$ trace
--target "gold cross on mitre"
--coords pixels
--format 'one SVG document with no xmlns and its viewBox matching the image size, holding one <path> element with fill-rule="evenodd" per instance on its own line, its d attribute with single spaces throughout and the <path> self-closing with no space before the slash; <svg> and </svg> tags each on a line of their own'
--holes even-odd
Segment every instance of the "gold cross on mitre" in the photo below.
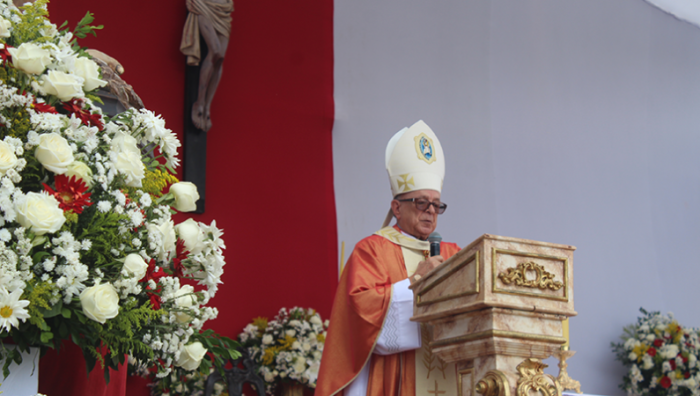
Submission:
<svg viewBox="0 0 700 396">
<path fill-rule="evenodd" d="M 400 189 L 403 187 L 403 192 L 409 191 L 409 184 L 413 186 L 415 186 L 414 179 L 412 176 L 409 180 L 408 178 L 409 174 L 398 175 L 402 179 L 397 179 L 398 189 Z"/>
<path fill-rule="evenodd" d="M 447 391 L 443 391 L 439 390 L 439 387 L 437 381 L 435 381 L 435 389 L 433 390 L 429 390 L 428 393 L 436 395 L 441 394 L 445 394 L 446 392 Z"/>
</svg>

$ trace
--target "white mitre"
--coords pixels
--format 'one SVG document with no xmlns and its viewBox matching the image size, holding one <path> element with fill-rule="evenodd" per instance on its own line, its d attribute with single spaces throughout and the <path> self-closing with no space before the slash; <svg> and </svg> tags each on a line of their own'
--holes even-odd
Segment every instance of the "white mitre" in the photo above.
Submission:
<svg viewBox="0 0 700 396">
<path fill-rule="evenodd" d="M 386 148 L 385 163 L 389 177 L 393 196 L 412 191 L 427 189 L 441 192 L 445 173 L 445 161 L 441 145 L 437 137 L 426 123 L 420 120 L 409 128 L 404 128 L 392 137 Z"/>
<path fill-rule="evenodd" d="M 395 134 L 390 140 L 386 148 L 385 163 L 389 178 L 393 197 L 411 191 L 427 189 L 441 192 L 445 173 L 445 161 L 441 145 L 437 137 L 426 123 L 420 120 L 409 128 L 404 128 Z M 387 227 L 394 214 L 390 209 L 382 227 Z"/>
</svg>

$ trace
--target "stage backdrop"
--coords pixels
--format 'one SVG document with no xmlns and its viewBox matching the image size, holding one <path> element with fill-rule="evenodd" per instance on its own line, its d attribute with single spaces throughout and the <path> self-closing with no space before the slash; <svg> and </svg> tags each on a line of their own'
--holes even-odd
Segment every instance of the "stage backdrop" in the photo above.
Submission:
<svg viewBox="0 0 700 396">
<path fill-rule="evenodd" d="M 223 282 L 213 303 L 220 311 L 219 318 L 209 323 L 210 327 L 226 336 L 235 337 L 245 324 L 258 316 L 273 317 L 281 306 L 316 307 L 324 318 L 328 318 L 337 280 L 337 259 L 331 140 L 334 107 L 333 103 L 332 2 L 320 0 L 290 1 L 256 0 L 236 0 L 230 41 L 221 81 L 212 108 L 213 127 L 208 134 L 206 214 L 191 217 L 207 223 L 214 219 L 224 231 L 226 265 Z M 185 66 L 185 58 L 179 52 L 181 30 L 187 14 L 184 0 L 164 0 L 105 2 L 81 0 L 52 0 L 49 6 L 52 21 L 59 24 L 67 19 L 72 28 L 88 9 L 95 14 L 95 24 L 106 25 L 96 38 L 81 40 L 83 46 L 94 47 L 118 59 L 127 71 L 122 77 L 135 88 L 148 109 L 164 116 L 167 126 L 182 137 Z"/>
<path fill-rule="evenodd" d="M 335 0 L 335 92 L 337 120 L 334 129 L 335 188 L 338 212 L 339 242 L 346 241 L 346 257 L 355 242 L 379 228 L 392 199 L 384 166 L 385 144 L 394 133 L 422 117 L 441 139 L 447 160 L 443 199 L 449 206 L 437 229 L 446 239 L 464 246 L 484 233 L 575 245 L 574 274 L 575 307 L 580 316 L 571 319 L 571 348 L 578 351 L 567 368 L 587 394 L 622 395 L 618 387 L 624 371 L 610 350 L 610 341 L 618 342 L 623 326 L 635 322 L 640 305 L 650 310 L 674 311 L 681 324 L 700 327 L 698 244 L 700 233 L 700 29 L 667 14 L 643 0 L 444 0 Z"/>
</svg>

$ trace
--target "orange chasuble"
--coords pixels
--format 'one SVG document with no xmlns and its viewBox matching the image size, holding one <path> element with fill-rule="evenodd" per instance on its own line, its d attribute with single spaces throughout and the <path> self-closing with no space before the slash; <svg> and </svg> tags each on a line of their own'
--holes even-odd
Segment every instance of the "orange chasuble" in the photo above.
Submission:
<svg viewBox="0 0 700 396">
<path fill-rule="evenodd" d="M 353 251 L 342 274 L 336 293 L 322 359 L 315 395 L 319 396 L 342 395 L 344 390 L 358 375 L 367 361 L 371 359 L 367 395 L 396 395 L 415 396 L 415 358 L 413 350 L 390 355 L 372 354 L 391 302 L 393 284 L 408 278 L 401 246 L 379 235 L 373 235 L 358 242 Z M 441 254 L 446 260 L 461 249 L 454 243 L 441 243 Z"/>
</svg>

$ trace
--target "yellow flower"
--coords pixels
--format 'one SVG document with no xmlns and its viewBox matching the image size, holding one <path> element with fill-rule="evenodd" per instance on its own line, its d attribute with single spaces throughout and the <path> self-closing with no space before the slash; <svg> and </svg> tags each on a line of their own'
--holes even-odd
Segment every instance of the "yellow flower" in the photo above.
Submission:
<svg viewBox="0 0 700 396">
<path fill-rule="evenodd" d="M 673 334 L 679 331 L 680 329 L 680 327 L 677 321 L 673 321 L 667 326 L 666 330 L 671 334 Z"/>
<path fill-rule="evenodd" d="M 683 379 L 684 377 L 684 376 L 680 370 L 676 370 L 675 373 L 676 378 L 679 379 Z"/>
<path fill-rule="evenodd" d="M 267 327 L 268 323 L 268 319 L 264 317 L 258 317 L 253 320 L 252 324 L 257 327 L 259 332 L 263 333 Z"/>
<path fill-rule="evenodd" d="M 325 340 L 325 335 L 323 334 L 318 334 L 316 338 L 317 338 L 317 341 L 322 342 L 326 341 Z"/>
<path fill-rule="evenodd" d="M 640 344 L 636 346 L 635 346 L 633 350 L 637 357 L 637 361 L 639 362 L 643 359 L 642 358 L 647 352 L 649 348 L 649 346 L 645 344 Z"/>
<path fill-rule="evenodd" d="M 262 361 L 263 365 L 267 365 L 271 364 L 274 360 L 277 349 L 277 347 L 271 347 L 264 350 L 264 355 L 263 353 Z"/>
<path fill-rule="evenodd" d="M 280 350 L 287 350 L 291 349 L 292 344 L 297 340 L 295 337 L 287 336 L 286 335 L 284 339 L 280 339 L 279 341 L 280 345 L 281 343 Z"/>
</svg>

